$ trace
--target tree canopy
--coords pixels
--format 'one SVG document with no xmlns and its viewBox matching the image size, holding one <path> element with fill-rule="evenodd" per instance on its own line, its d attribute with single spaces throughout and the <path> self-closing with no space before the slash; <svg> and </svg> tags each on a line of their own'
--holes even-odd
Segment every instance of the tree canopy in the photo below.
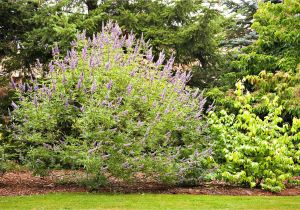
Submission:
<svg viewBox="0 0 300 210">
<path fill-rule="evenodd" d="M 2 1 L 0 5 L 2 17 L 5 21 L 1 23 L 1 37 L 3 37 L 1 44 L 1 56 L 9 59 L 5 62 L 7 69 L 26 68 L 29 70 L 35 63 L 37 59 L 43 64 L 47 64 L 51 56 L 52 49 L 57 45 L 64 54 L 67 51 L 70 43 L 75 37 L 77 32 L 85 30 L 88 35 L 100 30 L 102 25 L 109 20 L 116 20 L 127 35 L 132 31 L 140 36 L 143 35 L 146 40 L 151 40 L 152 47 L 155 55 L 158 56 L 158 52 L 163 49 L 168 56 L 175 55 L 177 62 L 184 63 L 189 63 L 198 61 L 203 68 L 216 64 L 218 53 L 218 34 L 221 30 L 220 25 L 221 21 L 219 12 L 215 9 L 211 9 L 202 5 L 202 1 L 189 0 L 179 1 L 175 1 L 170 4 L 160 0 L 150 1 L 145 0 L 139 1 L 117 1 L 111 0 L 98 2 L 96 1 L 60 1 L 56 3 L 52 3 L 47 1 L 41 2 L 28 0 L 18 1 Z"/>
</svg>

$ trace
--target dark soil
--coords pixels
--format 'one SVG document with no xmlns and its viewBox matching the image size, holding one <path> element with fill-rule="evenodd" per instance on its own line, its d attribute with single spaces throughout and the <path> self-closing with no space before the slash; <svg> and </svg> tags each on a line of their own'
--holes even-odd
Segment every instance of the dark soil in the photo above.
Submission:
<svg viewBox="0 0 300 210">
<path fill-rule="evenodd" d="M 109 187 L 103 187 L 97 192 L 114 193 L 154 193 L 177 194 L 213 195 L 246 195 L 251 196 L 255 195 L 262 196 L 268 195 L 281 196 L 300 195 L 300 186 L 288 186 L 286 189 L 279 193 L 273 193 L 259 189 L 252 189 L 233 186 L 218 182 L 205 183 L 196 187 L 170 187 L 152 182 L 146 181 L 130 184 L 126 183 L 126 184 L 119 181 L 112 181 L 109 185 Z M 88 190 L 75 184 L 75 180 L 78 175 L 85 176 L 81 171 L 53 171 L 49 176 L 45 177 L 33 176 L 30 172 L 24 171 L 19 172 L 13 172 L 7 173 L 0 178 L 0 196 L 23 195 L 43 194 L 55 192 L 88 192 Z"/>
<path fill-rule="evenodd" d="M 0 177 L 0 196 L 19 195 L 27 195 L 40 194 L 44 194 L 52 192 L 84 192 L 87 191 L 83 188 L 73 184 L 66 184 L 68 185 L 61 184 L 57 184 L 56 177 L 44 177 L 34 176 L 30 173 L 25 171 L 23 172 L 12 172 L 4 174 L 4 176 Z"/>
</svg>

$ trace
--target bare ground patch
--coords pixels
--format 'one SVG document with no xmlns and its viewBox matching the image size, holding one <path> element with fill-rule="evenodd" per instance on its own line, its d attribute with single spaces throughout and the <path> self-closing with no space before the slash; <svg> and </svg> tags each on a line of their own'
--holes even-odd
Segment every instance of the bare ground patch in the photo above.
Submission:
<svg viewBox="0 0 300 210">
<path fill-rule="evenodd" d="M 228 185 L 228 184 L 220 182 L 213 182 L 207 183 L 194 187 L 171 187 L 149 181 L 141 181 L 129 184 L 124 182 L 111 180 L 109 186 L 100 188 L 97 192 L 108 193 L 153 193 L 176 194 L 212 195 L 245 195 L 252 196 L 256 195 L 261 196 L 268 195 L 281 196 L 300 195 L 300 186 L 288 186 L 286 189 L 279 193 L 273 193 L 259 189 L 252 189 Z M 75 183 L 76 177 L 85 175 L 80 171 L 52 171 L 50 175 L 45 177 L 33 176 L 33 174 L 27 171 L 20 171 L 18 172 L 13 172 L 7 173 L 0 178 L 0 196 L 32 195 L 37 194 L 43 194 L 57 192 L 88 192 L 87 189 Z"/>
</svg>

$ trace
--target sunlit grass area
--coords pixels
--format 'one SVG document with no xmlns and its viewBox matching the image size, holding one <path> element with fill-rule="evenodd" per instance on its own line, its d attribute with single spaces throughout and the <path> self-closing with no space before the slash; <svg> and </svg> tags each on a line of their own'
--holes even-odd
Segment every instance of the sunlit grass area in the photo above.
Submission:
<svg viewBox="0 0 300 210">
<path fill-rule="evenodd" d="M 269 196 L 217 196 L 183 195 L 153 194 L 101 194 L 79 193 L 63 193 L 58 194 L 53 194 L 29 196 L 3 197 L 0 198 L 0 209 L 71 209 L 115 209 L 113 210 L 142 209 L 148 210 L 157 209 L 183 210 L 192 209 L 239 209 L 270 209 L 274 210 L 281 209 L 300 209 L 300 196 L 289 196 L 285 197 Z"/>
</svg>

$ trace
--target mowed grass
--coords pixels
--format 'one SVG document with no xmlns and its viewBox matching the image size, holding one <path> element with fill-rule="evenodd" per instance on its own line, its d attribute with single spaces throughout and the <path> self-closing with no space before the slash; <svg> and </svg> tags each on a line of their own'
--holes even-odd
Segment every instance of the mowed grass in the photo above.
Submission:
<svg viewBox="0 0 300 210">
<path fill-rule="evenodd" d="M 286 210 L 289 209 L 300 209 L 300 196 L 289 196 L 285 197 L 269 196 L 220 196 L 186 195 L 151 194 L 103 194 L 81 193 L 61 193 L 59 194 L 53 194 L 29 196 L 0 197 L 0 209 L 6 210 L 13 209 L 46 209 L 100 209 L 123 210 L 133 210 L 137 209 L 148 210 L 158 210 L 156 209 L 170 210 L 209 209 L 256 209 L 271 209 L 269 210 L 282 209 Z"/>
</svg>

